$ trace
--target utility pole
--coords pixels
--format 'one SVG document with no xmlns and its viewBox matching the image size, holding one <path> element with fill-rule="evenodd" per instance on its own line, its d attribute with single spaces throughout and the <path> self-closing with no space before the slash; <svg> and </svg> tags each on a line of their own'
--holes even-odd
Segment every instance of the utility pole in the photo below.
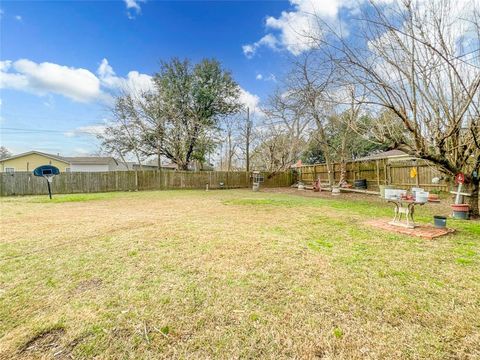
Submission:
<svg viewBox="0 0 480 360">
<path fill-rule="evenodd" d="M 246 172 L 250 172 L 250 145 L 251 137 L 252 125 L 250 119 L 250 114 L 249 107 L 247 107 L 247 117 L 246 121 L 245 138 L 246 144 L 245 142 L 245 146 L 246 152 L 245 150 L 246 156 Z"/>
<path fill-rule="evenodd" d="M 162 127 L 157 124 L 157 158 L 158 172 L 159 186 L 160 190 L 162 188 L 163 180 L 162 176 L 163 174 L 161 156 L 162 152 L 163 132 L 163 125 Z"/>
</svg>

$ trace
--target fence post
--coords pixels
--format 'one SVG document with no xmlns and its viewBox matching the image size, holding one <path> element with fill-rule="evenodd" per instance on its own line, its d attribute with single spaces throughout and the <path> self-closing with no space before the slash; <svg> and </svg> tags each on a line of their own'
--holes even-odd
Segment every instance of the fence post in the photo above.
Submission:
<svg viewBox="0 0 480 360">
<path fill-rule="evenodd" d="M 387 185 L 387 163 L 385 159 L 383 159 L 384 176 L 384 185 Z"/>
<path fill-rule="evenodd" d="M 419 173 L 419 169 L 418 165 L 415 166 L 416 172 L 416 187 L 420 187 L 420 182 L 419 178 L 420 174 Z"/>
<path fill-rule="evenodd" d="M 380 175 L 379 166 L 379 162 L 380 161 L 376 160 L 376 173 L 377 181 L 377 185 L 380 189 Z"/>
<path fill-rule="evenodd" d="M 389 164 L 387 164 L 386 167 L 388 175 L 387 177 L 388 183 L 388 185 L 392 185 L 391 170 L 391 165 Z"/>
</svg>

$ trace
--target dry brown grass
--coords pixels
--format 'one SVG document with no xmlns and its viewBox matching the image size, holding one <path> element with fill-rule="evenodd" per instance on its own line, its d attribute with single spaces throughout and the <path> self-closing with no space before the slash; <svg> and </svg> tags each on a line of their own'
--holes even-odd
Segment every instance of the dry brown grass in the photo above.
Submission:
<svg viewBox="0 0 480 360">
<path fill-rule="evenodd" d="M 458 358 L 480 358 L 480 224 L 471 222 L 455 222 L 458 234 L 431 241 L 390 234 L 363 226 L 364 219 L 373 216 L 390 216 L 390 209 L 378 201 L 349 196 L 344 199 L 303 198 L 288 194 L 258 193 L 236 191 L 181 191 L 128 193 L 74 198 L 58 197 L 58 203 L 38 202 L 40 198 L 4 199 L 1 204 L 0 291 L 0 358 L 100 358 L 105 359 L 134 358 L 302 358 L 345 359 L 360 358 L 431 359 Z M 431 208 L 424 208 L 418 214 L 429 220 Z"/>
</svg>

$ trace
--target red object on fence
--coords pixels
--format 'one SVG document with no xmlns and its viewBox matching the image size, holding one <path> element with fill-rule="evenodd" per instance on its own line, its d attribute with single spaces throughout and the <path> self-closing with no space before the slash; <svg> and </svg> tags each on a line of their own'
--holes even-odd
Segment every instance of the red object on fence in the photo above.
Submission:
<svg viewBox="0 0 480 360">
<path fill-rule="evenodd" d="M 463 173 L 458 173 L 455 177 L 455 183 L 458 184 L 463 184 L 465 181 L 465 177 Z"/>
</svg>

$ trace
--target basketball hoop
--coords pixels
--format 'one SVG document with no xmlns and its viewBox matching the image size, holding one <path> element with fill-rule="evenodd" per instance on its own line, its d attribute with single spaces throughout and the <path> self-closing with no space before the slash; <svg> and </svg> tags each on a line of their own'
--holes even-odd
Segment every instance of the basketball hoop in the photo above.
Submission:
<svg viewBox="0 0 480 360">
<path fill-rule="evenodd" d="M 52 198 L 51 187 L 50 183 L 51 184 L 55 175 L 58 175 L 60 172 L 58 168 L 54 166 L 50 165 L 42 165 L 44 166 L 37 167 L 33 172 L 34 175 L 40 177 L 44 177 L 47 181 L 48 191 L 50 199 Z"/>
<path fill-rule="evenodd" d="M 48 174 L 50 175 L 43 175 L 44 178 L 50 183 L 52 183 L 54 176 L 53 174 Z"/>
</svg>

